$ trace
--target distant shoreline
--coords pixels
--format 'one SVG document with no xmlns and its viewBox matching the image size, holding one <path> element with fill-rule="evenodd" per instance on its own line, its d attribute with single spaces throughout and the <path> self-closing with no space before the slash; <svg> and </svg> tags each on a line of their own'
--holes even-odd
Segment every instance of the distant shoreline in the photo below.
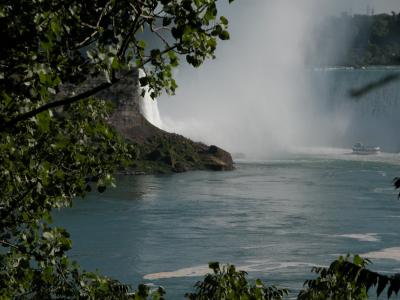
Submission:
<svg viewBox="0 0 400 300">
<path fill-rule="evenodd" d="M 317 70 L 325 70 L 323 71 L 330 70 L 378 70 L 382 69 L 389 70 L 395 70 L 400 69 L 400 65 L 373 65 L 359 66 L 355 66 L 347 65 L 349 66 L 343 65 L 338 65 L 336 66 L 309 66 L 310 69 Z"/>
</svg>

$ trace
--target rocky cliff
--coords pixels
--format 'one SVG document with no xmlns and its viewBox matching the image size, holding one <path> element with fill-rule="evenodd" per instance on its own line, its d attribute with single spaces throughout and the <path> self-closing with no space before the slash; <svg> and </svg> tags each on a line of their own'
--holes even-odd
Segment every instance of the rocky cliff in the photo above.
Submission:
<svg viewBox="0 0 400 300">
<path fill-rule="evenodd" d="M 140 112 L 139 101 L 140 98 L 138 84 L 138 72 L 133 70 L 131 74 L 108 89 L 97 94 L 96 97 L 112 101 L 116 104 L 116 108 L 110 119 L 110 123 L 121 135 L 125 137 L 132 146 L 131 149 L 133 160 L 128 168 L 123 171 L 126 173 L 131 173 L 135 174 L 150 173 L 184 172 L 190 170 L 233 170 L 233 163 L 231 155 L 224 150 L 214 145 L 208 146 L 202 143 L 192 141 L 180 135 L 164 131 L 154 126 L 146 120 Z M 99 83 L 98 79 L 94 80 L 88 80 L 84 87 L 89 88 Z"/>
</svg>

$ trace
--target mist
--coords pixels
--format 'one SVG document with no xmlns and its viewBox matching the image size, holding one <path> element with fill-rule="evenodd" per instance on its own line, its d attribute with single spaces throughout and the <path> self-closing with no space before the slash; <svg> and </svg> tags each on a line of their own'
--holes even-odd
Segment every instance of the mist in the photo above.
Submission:
<svg viewBox="0 0 400 300">
<path fill-rule="evenodd" d="M 254 158 L 265 158 L 295 151 L 298 147 L 313 146 L 333 146 L 338 140 L 338 136 L 345 136 L 352 115 L 343 110 L 336 114 L 322 115 L 324 99 L 320 99 L 328 93 L 324 87 L 315 88 L 315 73 L 306 69 L 306 58 L 310 47 L 318 47 L 311 33 L 320 22 L 327 16 L 348 10 L 364 13 L 367 1 L 348 1 L 308 0 L 300 1 L 280 0 L 238 1 L 228 6 L 221 7 L 219 11 L 230 19 L 231 41 L 219 43 L 216 60 L 207 62 L 197 70 L 184 65 L 178 70 L 176 77 L 179 87 L 175 96 L 164 96 L 160 99 L 159 104 L 164 129 L 184 135 L 194 140 L 220 146 L 233 153 L 240 152 Z M 388 6 L 374 7 L 375 11 L 389 9 L 394 2 L 388 1 Z M 340 147 L 355 142 L 341 139 Z M 370 0 L 371 5 L 379 2 Z M 332 54 L 338 53 L 333 49 Z"/>
</svg>

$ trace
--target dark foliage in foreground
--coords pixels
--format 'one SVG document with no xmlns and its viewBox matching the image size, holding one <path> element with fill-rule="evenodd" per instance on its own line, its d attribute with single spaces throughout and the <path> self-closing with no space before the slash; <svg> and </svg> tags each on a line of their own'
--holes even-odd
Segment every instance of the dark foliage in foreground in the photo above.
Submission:
<svg viewBox="0 0 400 300">
<path fill-rule="evenodd" d="M 203 281 L 197 282 L 195 286 L 197 292 L 186 294 L 186 297 L 191 300 L 196 300 L 219 299 L 223 300 L 234 299 L 263 300 L 279 300 L 289 293 L 287 289 L 280 289 L 274 286 L 266 286 L 261 280 L 257 279 L 254 284 L 249 283 L 246 278 L 247 273 L 243 271 L 237 271 L 233 265 L 220 266 L 217 262 L 208 264 L 213 271 L 214 272 L 206 275 Z"/>
<path fill-rule="evenodd" d="M 328 267 L 315 267 L 311 270 L 318 275 L 316 278 L 305 282 L 304 287 L 297 296 L 297 300 L 363 300 L 368 299 L 368 294 L 380 296 L 385 290 L 387 299 L 399 294 L 400 288 L 400 275 L 396 274 L 391 276 L 383 275 L 365 268 L 371 262 L 356 255 L 350 261 L 350 256 L 342 257 L 335 261 Z M 196 283 L 195 288 L 195 292 L 186 294 L 187 298 L 193 300 L 224 299 L 274 300 L 280 300 L 289 295 L 289 290 L 284 288 L 278 288 L 274 285 L 268 286 L 257 278 L 254 285 L 246 278 L 247 273 L 243 271 L 239 271 L 232 265 L 221 266 L 217 263 L 210 263 L 209 267 L 214 271 L 206 275 L 203 280 Z"/>
<path fill-rule="evenodd" d="M 51 210 L 70 206 L 73 199 L 83 197 L 94 189 L 103 192 L 107 186 L 115 184 L 112 175 L 118 166 L 131 159 L 131 150 L 109 125 L 110 107 L 108 103 L 91 97 L 130 75 L 133 68 L 142 68 L 147 76 L 140 79 L 140 85 L 149 85 L 153 97 L 163 91 L 173 94 L 177 86 L 171 72 L 183 56 L 191 66 L 197 67 L 209 58 L 213 58 L 218 40 L 229 40 L 228 19 L 218 15 L 216 0 L 177 1 L 149 0 L 138 1 L 92 0 L 5 0 L 0 3 L 0 124 L 0 299 L 143 299 L 150 297 L 162 300 L 163 290 L 153 291 L 143 285 L 135 292 L 129 286 L 96 273 L 85 272 L 66 256 L 73 243 L 64 229 L 51 227 Z M 82 91 L 81 87 L 89 77 L 102 78 L 97 85 Z M 62 92 L 64 85 L 71 87 L 67 95 Z"/>
<path fill-rule="evenodd" d="M 353 261 L 349 261 L 348 255 L 346 258 L 341 257 L 330 265 L 329 268 L 313 268 L 313 271 L 319 275 L 316 279 L 305 281 L 306 289 L 300 292 L 299 296 L 299 300 L 314 299 L 352 299 L 359 300 L 368 298 L 368 292 L 375 293 L 379 297 L 386 288 L 388 298 L 398 294 L 400 289 L 400 276 L 397 274 L 391 276 L 383 275 L 365 268 L 370 263 L 368 259 L 363 259 L 357 255 L 355 255 Z M 370 291 L 371 287 L 374 291 Z"/>
</svg>

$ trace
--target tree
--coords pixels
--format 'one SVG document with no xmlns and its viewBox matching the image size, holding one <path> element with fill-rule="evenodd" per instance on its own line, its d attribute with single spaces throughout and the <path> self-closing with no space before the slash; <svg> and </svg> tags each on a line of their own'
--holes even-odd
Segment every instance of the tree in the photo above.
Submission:
<svg viewBox="0 0 400 300">
<path fill-rule="evenodd" d="M 213 272 L 206 275 L 203 281 L 196 282 L 196 292 L 186 294 L 186 298 L 193 300 L 200 300 L 217 299 L 221 300 L 236 299 L 261 300 L 281 300 L 286 295 L 288 295 L 288 289 L 280 289 L 274 286 L 267 286 L 259 279 L 255 280 L 255 284 L 250 284 L 246 278 L 247 273 L 243 271 L 239 271 L 232 265 L 220 266 L 218 262 L 209 263 L 209 267 Z"/>
<path fill-rule="evenodd" d="M 164 91 L 173 94 L 177 86 L 171 70 L 178 65 L 181 57 L 196 68 L 207 58 L 213 58 L 218 39 L 225 40 L 229 38 L 226 18 L 218 16 L 216 0 L 137 0 L 133 1 L 97 0 L 4 0 L 0 5 L 0 37 L 3 43 L 0 52 L 0 299 L 34 299 L 67 298 L 98 299 L 144 299 L 152 293 L 147 287 L 141 285 L 135 293 L 128 286 L 101 275 L 82 271 L 77 264 L 69 261 L 66 253 L 71 247 L 71 241 L 65 229 L 51 227 L 51 209 L 70 206 L 74 198 L 83 197 L 95 187 L 101 192 L 110 184 L 114 184 L 113 173 L 119 165 L 130 159 L 130 148 L 109 125 L 107 121 L 112 108 L 110 104 L 93 97 L 96 93 L 109 87 L 129 75 L 132 68 L 143 68 L 146 74 L 140 83 L 151 87 L 153 97 Z M 105 77 L 101 84 L 82 91 L 80 86 L 90 77 Z M 154 299 L 162 299 L 164 292 L 160 289 L 153 294 Z M 158 42 L 151 48 L 146 41 L 150 37 Z M 70 87 L 69 93 L 64 94 L 66 85 Z"/>
<path fill-rule="evenodd" d="M 364 259 L 356 254 L 351 261 L 349 256 L 341 257 L 333 262 L 328 268 L 322 267 L 316 267 L 312 270 L 319 275 L 316 279 L 308 280 L 304 284 L 306 288 L 300 292 L 298 298 L 299 300 L 330 299 L 334 300 L 338 299 L 361 300 L 368 299 L 368 292 L 371 288 L 375 288 L 376 295 L 379 297 L 386 288 L 387 290 L 387 299 L 395 295 L 397 296 L 400 290 L 400 278 L 399 274 L 388 276 L 367 269 L 366 266 L 371 262 L 367 259 Z"/>
</svg>

